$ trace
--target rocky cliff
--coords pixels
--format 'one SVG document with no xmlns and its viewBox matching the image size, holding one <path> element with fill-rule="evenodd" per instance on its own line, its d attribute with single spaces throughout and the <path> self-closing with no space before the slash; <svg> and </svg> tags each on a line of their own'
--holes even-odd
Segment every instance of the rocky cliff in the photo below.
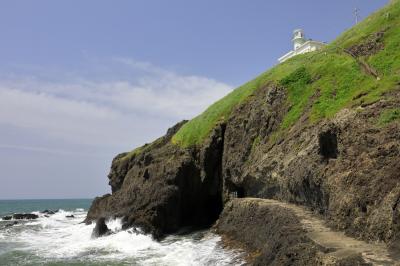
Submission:
<svg viewBox="0 0 400 266">
<path fill-rule="evenodd" d="M 90 222 L 102 217 L 124 217 L 126 227 L 137 226 L 158 238 L 186 226 L 199 227 L 211 226 L 218 218 L 225 206 L 230 206 L 235 198 L 249 198 L 272 199 L 304 206 L 318 215 L 333 229 L 343 231 L 350 236 L 367 241 L 381 241 L 395 249 L 399 246 L 400 240 L 400 53 L 400 2 L 396 0 L 353 29 L 345 33 L 323 51 L 295 57 L 265 73 L 212 106 L 203 114 L 189 122 L 184 121 L 171 128 L 164 137 L 131 152 L 120 154 L 113 160 L 109 177 L 112 193 L 95 199 L 85 221 Z M 220 218 L 221 233 L 229 235 L 254 250 L 259 237 L 273 241 L 284 241 L 281 260 L 291 252 L 305 252 L 302 258 L 309 265 L 319 264 L 324 250 L 311 239 L 304 236 L 302 228 L 290 225 L 291 230 L 278 238 L 273 230 L 264 228 L 267 224 L 273 228 L 275 222 L 266 218 L 253 226 L 262 233 L 253 232 L 254 241 L 225 228 L 229 228 L 225 217 L 235 220 L 235 215 L 225 210 Z M 276 215 L 286 221 L 293 214 L 276 207 L 261 209 L 252 206 L 256 215 L 267 216 Z M 249 215 L 246 205 L 237 204 L 233 213 Z M 262 246 L 261 257 L 256 260 L 275 261 Z M 364 263 L 355 255 L 352 260 Z M 270 242 L 268 248 L 279 244 Z"/>
<path fill-rule="evenodd" d="M 148 146 L 143 147 L 139 152 L 126 153 L 118 155 L 113 161 L 109 178 L 109 183 L 112 188 L 112 193 L 95 199 L 86 218 L 86 223 L 102 217 L 125 217 L 125 227 L 134 226 L 141 227 L 146 233 L 150 233 L 157 238 L 167 233 L 172 233 L 185 226 L 203 227 L 211 225 L 217 218 L 222 209 L 222 193 L 221 164 L 225 127 L 224 123 L 216 127 L 205 142 L 203 147 L 182 149 L 170 143 L 171 136 L 183 125 L 184 121 L 169 129 L 166 135 Z"/>
</svg>

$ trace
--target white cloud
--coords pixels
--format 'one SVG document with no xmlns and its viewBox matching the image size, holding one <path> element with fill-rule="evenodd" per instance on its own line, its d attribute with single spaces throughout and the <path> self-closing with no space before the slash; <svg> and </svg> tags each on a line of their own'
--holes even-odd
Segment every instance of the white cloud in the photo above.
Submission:
<svg viewBox="0 0 400 266">
<path fill-rule="evenodd" d="M 108 74 L 100 79 L 94 75 L 88 76 L 67 74 L 70 78 L 67 82 L 63 77 L 57 82 L 39 78 L 34 75 L 0 80 L 0 129 L 10 126 L 23 129 L 26 134 L 35 134 L 42 137 L 60 140 L 66 143 L 110 147 L 120 147 L 128 145 L 139 145 L 163 134 L 168 126 L 185 118 L 190 118 L 202 112 L 207 106 L 228 93 L 232 89 L 229 85 L 206 77 L 182 75 L 150 64 L 126 59 L 117 58 L 107 62 L 103 62 L 106 68 L 109 62 Z M 12 145 L 3 141 L 17 143 L 19 139 L 9 140 L 2 138 L 0 145 Z M 122 77 L 111 69 L 116 66 L 118 70 L 123 69 L 124 73 L 129 73 Z M 27 143 L 27 147 L 36 147 L 36 143 Z M 127 78 L 131 72 L 133 78 Z M 51 77 L 53 81 L 58 77 Z"/>
</svg>

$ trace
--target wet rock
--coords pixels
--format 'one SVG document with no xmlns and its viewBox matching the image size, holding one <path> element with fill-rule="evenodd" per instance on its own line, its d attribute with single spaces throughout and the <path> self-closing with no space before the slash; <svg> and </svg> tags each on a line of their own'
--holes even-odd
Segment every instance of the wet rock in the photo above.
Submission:
<svg viewBox="0 0 400 266">
<path fill-rule="evenodd" d="M 11 220 L 12 218 L 12 216 L 6 216 L 2 217 L 2 220 Z"/>
<path fill-rule="evenodd" d="M 166 234 L 175 232 L 185 226 L 206 226 L 215 221 L 224 204 L 232 198 L 243 197 L 271 198 L 303 205 L 325 216 L 330 225 L 365 240 L 380 240 L 389 244 L 400 242 L 400 188 L 399 179 L 400 165 L 398 161 L 400 154 L 400 123 L 395 121 L 384 126 L 377 125 L 377 120 L 384 110 L 393 109 L 400 107 L 400 88 L 395 87 L 383 99 L 364 106 L 358 105 L 356 109 L 351 106 L 338 112 L 335 116 L 311 122 L 312 107 L 321 95 L 315 93 L 304 105 L 304 113 L 288 129 L 282 130 L 282 122 L 291 107 L 287 98 L 286 89 L 272 83 L 259 88 L 252 96 L 234 109 L 225 124 L 217 124 L 204 143 L 188 148 L 182 148 L 172 143 L 171 138 L 181 125 L 172 128 L 166 135 L 143 147 L 133 154 L 124 153 L 114 158 L 109 176 L 112 193 L 96 198 L 89 210 L 85 222 L 90 223 L 102 217 L 126 217 L 127 227 L 136 226 L 158 238 Z M 354 53 L 364 54 L 376 50 L 369 45 L 357 48 Z M 381 49 L 381 36 L 375 36 L 376 49 Z"/>
<path fill-rule="evenodd" d="M 96 225 L 92 232 L 92 237 L 95 238 L 103 236 L 108 235 L 111 233 L 110 228 L 109 230 L 105 222 L 105 218 L 101 217 L 103 218 L 99 218 L 96 222 Z"/>
<path fill-rule="evenodd" d="M 171 143 L 171 138 L 182 123 L 168 131 L 167 135 L 144 147 L 138 153 L 127 158 L 123 156 L 117 156 L 113 161 L 109 177 L 113 193 L 95 199 L 88 212 L 86 223 L 90 223 L 102 217 L 125 217 L 125 227 L 140 227 L 144 233 L 150 233 L 154 238 L 159 239 L 166 234 L 175 232 L 184 226 L 203 227 L 209 226 L 217 219 L 222 207 L 221 195 L 222 191 L 221 165 L 224 127 L 223 123 L 216 127 L 202 146 L 194 149 L 183 149 Z"/>
<path fill-rule="evenodd" d="M 75 218 L 75 216 L 73 215 L 68 215 L 64 217 L 68 218 Z"/>
<path fill-rule="evenodd" d="M 14 222 L 6 224 L 5 227 L 11 227 L 18 224 L 17 220 L 16 222 L 15 220 Z"/>
<path fill-rule="evenodd" d="M 39 218 L 39 216 L 35 214 L 32 214 L 29 213 L 25 214 L 13 214 L 13 219 L 20 220 L 25 219 L 32 220 L 30 219 L 35 219 Z"/>
<path fill-rule="evenodd" d="M 55 211 L 49 210 L 45 210 L 40 213 L 51 215 L 57 213 Z"/>
</svg>

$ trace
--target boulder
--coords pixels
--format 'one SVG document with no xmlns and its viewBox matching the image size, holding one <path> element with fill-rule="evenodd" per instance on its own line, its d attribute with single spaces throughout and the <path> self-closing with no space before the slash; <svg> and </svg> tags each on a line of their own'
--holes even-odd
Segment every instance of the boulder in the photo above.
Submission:
<svg viewBox="0 0 400 266">
<path fill-rule="evenodd" d="M 75 216 L 73 215 L 68 215 L 64 217 L 68 218 L 75 218 Z"/>
<path fill-rule="evenodd" d="M 12 218 L 12 216 L 6 216 L 2 217 L 2 220 L 11 220 Z"/>
<path fill-rule="evenodd" d="M 247 251 L 247 255 L 246 260 L 249 265 L 258 265 L 262 266 L 267 265 L 306 265 L 310 266 L 323 265 L 368 265 L 357 251 L 353 250 L 344 244 L 341 246 L 336 244 L 338 249 L 345 247 L 337 257 L 334 252 L 336 249 L 329 246 L 324 246 L 314 241 L 312 237 L 317 234 L 323 227 L 317 226 L 315 230 L 310 234 L 305 229 L 297 213 L 284 204 L 280 205 L 277 201 L 272 201 L 246 198 L 248 199 L 235 199 L 227 203 L 218 221 L 214 227 L 217 233 L 221 235 L 225 245 L 229 247 L 240 247 Z M 312 225 L 311 220 L 307 220 L 307 224 Z M 307 218 L 303 213 L 301 215 L 302 219 Z"/>
<path fill-rule="evenodd" d="M 6 224 L 5 227 L 11 227 L 19 223 L 16 221 L 14 221 L 14 222 Z"/>
<path fill-rule="evenodd" d="M 39 216 L 35 214 L 25 213 L 23 214 L 15 214 L 11 217 L 13 217 L 13 219 L 19 220 L 26 219 L 30 220 L 33 219 L 37 219 Z"/>
<path fill-rule="evenodd" d="M 51 210 L 47 210 L 47 209 L 41 212 L 41 213 L 50 215 L 55 214 L 55 212 Z"/>
<path fill-rule="evenodd" d="M 117 156 L 113 161 L 109 178 L 113 193 L 95 199 L 88 212 L 85 222 L 89 224 L 101 217 L 125 217 L 124 228 L 138 227 L 145 233 L 149 233 L 156 239 L 162 238 L 165 234 L 174 233 L 184 227 L 204 228 L 213 224 L 222 210 L 222 184 L 220 164 L 222 156 L 222 151 L 224 123 L 217 126 L 202 146 L 194 149 L 183 149 L 171 142 L 171 137 L 183 123 L 181 123 L 168 131 L 167 135 L 148 145 L 144 146 L 136 152 Z"/>
<path fill-rule="evenodd" d="M 102 217 L 97 220 L 96 225 L 92 232 L 92 237 L 95 238 L 103 236 L 108 235 L 111 233 L 110 228 L 109 230 L 105 222 L 105 218 Z"/>
</svg>

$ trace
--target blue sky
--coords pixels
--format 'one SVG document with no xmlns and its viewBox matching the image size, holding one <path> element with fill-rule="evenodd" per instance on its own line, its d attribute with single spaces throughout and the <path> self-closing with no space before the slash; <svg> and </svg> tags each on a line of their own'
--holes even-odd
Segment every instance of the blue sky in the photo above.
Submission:
<svg viewBox="0 0 400 266">
<path fill-rule="evenodd" d="M 177 0 L 95 1 L 39 0 L 35 1 L 3 0 L 0 9 L 0 128 L 0 198 L 56 198 L 91 197 L 109 192 L 106 176 L 113 156 L 148 142 L 164 133 L 168 127 L 183 119 L 192 117 L 237 86 L 276 64 L 276 59 L 291 49 L 291 32 L 296 28 L 303 28 L 308 38 L 329 42 L 354 23 L 353 8 L 358 7 L 362 18 L 386 4 L 388 0 L 348 0 L 326 1 L 306 0 L 302 1 L 286 0 L 275 1 L 255 0 L 205 0 L 199 1 Z"/>
</svg>

